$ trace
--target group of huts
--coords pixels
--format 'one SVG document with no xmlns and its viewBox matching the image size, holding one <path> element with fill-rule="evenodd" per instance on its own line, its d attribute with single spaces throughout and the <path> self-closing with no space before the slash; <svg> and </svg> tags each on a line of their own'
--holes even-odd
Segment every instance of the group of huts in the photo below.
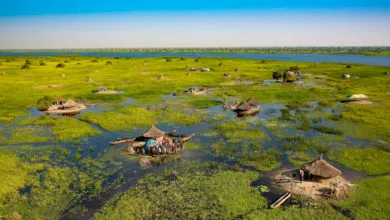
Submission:
<svg viewBox="0 0 390 220">
<path fill-rule="evenodd" d="M 260 102 L 253 97 L 252 97 L 247 100 L 240 103 L 238 105 L 233 103 L 227 103 L 223 106 L 225 110 L 226 109 L 230 109 L 236 112 L 238 117 L 251 116 L 255 115 L 259 113 L 261 109 L 260 104 Z"/>
<path fill-rule="evenodd" d="M 319 158 L 303 165 L 298 169 L 294 169 L 285 171 L 276 175 L 274 179 L 285 191 L 298 195 L 306 196 L 316 200 L 326 198 L 342 198 L 348 195 L 349 189 L 350 191 L 352 185 L 349 181 L 342 177 L 342 172 L 338 169 L 325 161 L 321 155 Z"/>
<path fill-rule="evenodd" d="M 53 102 L 51 106 L 44 110 L 44 112 L 49 114 L 51 113 L 67 115 L 72 115 L 77 114 L 81 111 L 87 108 L 88 107 L 84 104 L 75 102 L 74 100 L 70 99 L 69 98 L 66 102 L 62 97 L 58 97 L 57 96 L 56 101 Z"/>
</svg>

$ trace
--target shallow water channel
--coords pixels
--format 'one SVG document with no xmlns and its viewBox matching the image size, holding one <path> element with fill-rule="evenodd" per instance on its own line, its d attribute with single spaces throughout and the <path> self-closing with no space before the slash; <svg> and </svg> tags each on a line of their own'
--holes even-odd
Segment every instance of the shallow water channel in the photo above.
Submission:
<svg viewBox="0 0 390 220">
<path fill-rule="evenodd" d="M 83 158 L 88 157 L 92 159 L 97 159 L 110 155 L 109 159 L 117 162 L 121 162 L 122 166 L 118 169 L 105 181 L 103 185 L 114 185 L 119 176 L 124 180 L 115 187 L 109 187 L 107 191 L 102 192 L 97 198 L 87 198 L 77 201 L 87 207 L 87 212 L 78 216 L 69 216 L 65 209 L 64 218 L 69 219 L 84 219 L 92 216 L 97 211 L 110 199 L 117 193 L 125 191 L 148 173 L 156 172 L 187 160 L 214 161 L 231 164 L 237 164 L 241 166 L 238 160 L 230 157 L 216 155 L 210 147 L 217 140 L 225 141 L 223 137 L 218 135 L 210 135 L 212 129 L 215 125 L 232 120 L 248 120 L 251 125 L 263 131 L 269 138 L 260 144 L 263 149 L 276 148 L 284 153 L 283 144 L 286 142 L 276 135 L 274 130 L 270 130 L 265 124 L 270 120 L 276 119 L 282 116 L 281 109 L 285 107 L 283 104 L 261 104 L 261 112 L 249 119 L 237 118 L 235 113 L 229 110 L 224 111 L 221 105 L 205 109 L 211 117 L 220 114 L 224 114 L 228 117 L 220 121 L 211 122 L 205 121 L 199 124 L 190 126 L 171 123 L 158 125 L 158 128 L 164 131 L 170 131 L 175 130 L 179 133 L 188 135 L 192 134 L 196 134 L 196 138 L 190 141 L 200 144 L 202 147 L 198 150 L 185 150 L 178 159 L 168 161 L 154 162 L 149 167 L 142 167 L 137 159 L 127 156 L 123 157 L 125 145 L 110 146 L 109 142 L 116 140 L 119 137 L 133 137 L 142 134 L 149 127 L 141 127 L 133 130 L 119 131 L 113 132 L 105 130 L 94 124 L 89 124 L 103 133 L 99 135 L 81 139 L 79 146 L 93 146 L 95 150 L 91 151 L 88 147 L 83 147 L 81 154 Z M 281 193 L 272 180 L 275 174 L 274 170 L 269 172 L 261 172 L 262 176 L 251 184 L 255 186 L 264 185 L 270 187 L 270 192 L 262 194 L 268 198 L 270 202 L 275 200 Z M 77 152 L 73 142 L 58 143 L 46 143 L 28 144 L 36 147 L 51 146 L 60 146 L 68 149 L 72 154 L 66 158 L 76 165 L 74 156 Z M 334 165 L 342 170 L 345 177 L 353 182 L 368 177 L 364 174 L 344 167 L 339 164 L 332 161 Z M 311 138 L 322 135 L 321 133 L 313 130 L 305 132 L 299 131 L 293 126 L 288 126 L 282 131 L 292 135 L 297 134 Z M 113 109 L 109 106 L 93 106 L 80 114 L 91 112 L 102 112 Z M 288 160 L 285 153 L 281 160 L 281 169 L 290 169 L 294 167 Z M 349 142 L 356 145 L 361 145 L 369 143 L 369 142 L 354 138 L 346 137 Z M 29 109 L 29 117 L 37 117 L 44 114 L 34 109 Z M 305 109 L 310 116 L 312 111 L 318 107 L 318 102 L 312 102 L 310 107 Z M 134 100 L 129 98 L 120 104 L 126 106 L 132 106 Z M 325 119 L 318 123 L 329 125 Z M 323 109 L 322 112 L 330 112 L 332 109 Z M 167 96 L 166 99 L 175 99 L 175 97 Z M 253 168 L 242 166 L 247 169 L 254 170 Z M 75 115 L 74 118 L 79 119 L 79 115 Z M 290 111 L 292 115 L 296 111 Z M 70 117 L 68 116 L 57 116 L 60 117 Z"/>
</svg>

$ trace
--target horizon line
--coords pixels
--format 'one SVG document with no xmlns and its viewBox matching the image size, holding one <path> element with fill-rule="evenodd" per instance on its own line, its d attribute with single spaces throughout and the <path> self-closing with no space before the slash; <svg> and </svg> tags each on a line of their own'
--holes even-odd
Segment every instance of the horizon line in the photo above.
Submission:
<svg viewBox="0 0 390 220">
<path fill-rule="evenodd" d="M 105 50 L 110 49 L 257 49 L 276 48 L 280 49 L 289 48 L 389 48 L 390 50 L 390 45 L 373 46 L 367 45 L 358 46 L 346 45 L 331 45 L 327 46 L 241 46 L 208 46 L 204 47 L 200 46 L 176 47 L 102 47 L 70 48 L 44 48 L 14 49 L 4 49 L 0 48 L 0 51 L 9 51 L 14 50 L 12 51 L 23 50 L 82 50 L 101 49 Z"/>
</svg>

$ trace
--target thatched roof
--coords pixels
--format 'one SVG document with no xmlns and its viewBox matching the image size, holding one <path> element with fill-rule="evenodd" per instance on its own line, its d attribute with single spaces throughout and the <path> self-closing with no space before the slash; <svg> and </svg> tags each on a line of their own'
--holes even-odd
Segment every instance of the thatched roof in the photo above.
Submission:
<svg viewBox="0 0 390 220">
<path fill-rule="evenodd" d="M 322 154 L 321 157 L 318 159 L 306 164 L 303 166 L 303 170 L 307 171 L 308 172 L 312 175 L 313 175 L 325 178 L 330 178 L 335 177 L 341 175 L 342 172 L 338 169 L 334 167 L 322 159 Z"/>
<path fill-rule="evenodd" d="M 369 97 L 367 95 L 363 94 L 353 94 L 349 95 L 345 98 L 352 99 L 366 99 Z"/>
<path fill-rule="evenodd" d="M 144 137 L 151 138 L 157 138 L 162 136 L 166 133 L 162 131 L 157 128 L 153 125 L 152 126 L 148 131 L 143 134 Z"/>
<path fill-rule="evenodd" d="M 62 97 L 58 96 L 56 98 L 57 102 L 60 102 L 65 101 Z"/>
<path fill-rule="evenodd" d="M 247 103 L 249 102 L 244 101 L 242 102 L 238 105 L 236 109 L 242 111 L 247 111 L 251 109 L 252 107 Z"/>
<path fill-rule="evenodd" d="M 66 108 L 74 107 L 78 106 L 78 103 L 77 103 L 71 99 L 69 99 L 62 105 Z"/>
<path fill-rule="evenodd" d="M 247 102 L 248 104 L 252 106 L 256 106 L 260 105 L 260 102 L 253 97 L 252 97 L 248 99 Z"/>
</svg>

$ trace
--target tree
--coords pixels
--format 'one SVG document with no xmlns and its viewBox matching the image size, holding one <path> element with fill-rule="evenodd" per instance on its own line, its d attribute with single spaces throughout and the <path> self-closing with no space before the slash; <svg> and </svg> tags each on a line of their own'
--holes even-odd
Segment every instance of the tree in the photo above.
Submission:
<svg viewBox="0 0 390 220">
<path fill-rule="evenodd" d="M 45 63 L 41 61 L 40 64 L 40 66 L 45 66 L 46 64 Z"/>
<path fill-rule="evenodd" d="M 62 63 L 58 63 L 60 64 L 57 64 L 56 68 L 64 68 L 65 66 L 66 65 Z"/>
<path fill-rule="evenodd" d="M 300 67 L 296 65 L 297 66 L 292 66 L 288 69 L 291 71 L 299 71 L 300 69 Z"/>
<path fill-rule="evenodd" d="M 26 60 L 25 63 L 25 64 L 30 65 L 32 64 L 30 60 Z"/>
<path fill-rule="evenodd" d="M 107 65 L 112 65 L 112 62 L 111 61 L 107 61 L 106 64 Z"/>
<path fill-rule="evenodd" d="M 25 64 L 22 65 L 21 69 L 30 69 L 30 65 L 25 63 Z"/>
<path fill-rule="evenodd" d="M 48 96 L 44 96 L 44 97 L 38 100 L 37 105 L 37 109 L 41 111 L 47 110 L 52 104 L 52 103 L 55 99 L 54 97 Z"/>
<path fill-rule="evenodd" d="M 273 72 L 272 76 L 273 78 L 273 79 L 278 80 L 283 77 L 282 76 L 281 74 L 277 72 Z"/>
</svg>

